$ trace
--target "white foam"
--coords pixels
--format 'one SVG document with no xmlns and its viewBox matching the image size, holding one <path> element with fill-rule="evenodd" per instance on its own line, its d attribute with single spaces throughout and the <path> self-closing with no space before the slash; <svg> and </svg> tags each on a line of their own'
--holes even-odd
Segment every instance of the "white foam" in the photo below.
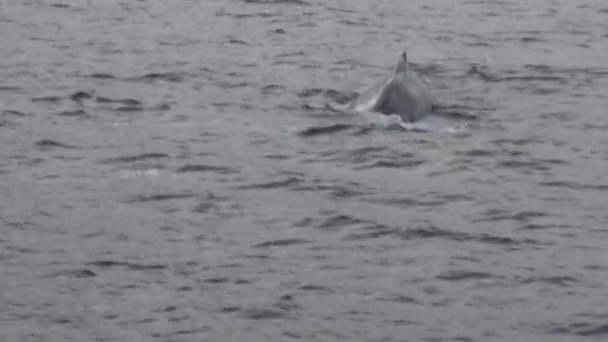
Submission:
<svg viewBox="0 0 608 342">
<path fill-rule="evenodd" d="M 146 170 L 130 170 L 122 171 L 120 175 L 121 179 L 128 179 L 147 176 L 147 177 L 154 176 L 158 176 L 159 174 L 159 170 L 157 169 L 148 169 Z"/>
<path fill-rule="evenodd" d="M 405 122 L 400 116 L 395 114 L 385 115 L 373 112 L 360 112 L 370 125 L 376 127 L 381 127 L 388 130 L 400 130 L 418 132 L 437 132 L 454 134 L 458 134 L 462 133 L 468 129 L 468 125 L 450 126 L 446 126 L 446 120 L 432 119 L 432 116 L 427 116 L 424 120 L 413 122 Z"/>
</svg>

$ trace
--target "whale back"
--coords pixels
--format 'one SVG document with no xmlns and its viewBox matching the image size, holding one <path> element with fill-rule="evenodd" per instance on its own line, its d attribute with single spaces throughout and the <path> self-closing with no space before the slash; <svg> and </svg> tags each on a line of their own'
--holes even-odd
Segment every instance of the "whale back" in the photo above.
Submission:
<svg viewBox="0 0 608 342">
<path fill-rule="evenodd" d="M 412 122 L 420 119 L 430 112 L 432 108 L 430 95 L 423 82 L 419 79 L 414 71 L 409 66 L 406 53 L 404 50 L 395 66 L 393 74 L 389 77 L 381 82 L 363 92 L 353 101 L 347 106 L 351 109 L 364 112 L 378 112 L 389 115 L 396 114 L 400 116 L 402 120 Z"/>
<path fill-rule="evenodd" d="M 402 117 L 403 121 L 415 121 L 420 119 L 430 112 L 432 108 L 430 95 L 426 87 L 409 66 L 406 52 L 403 52 L 395 68 L 395 72 L 385 86 L 374 107 L 374 110 L 386 114 L 396 114 Z"/>
<path fill-rule="evenodd" d="M 407 54 L 405 50 L 401 55 L 399 60 L 396 65 L 395 69 L 395 73 L 406 72 L 409 70 L 409 64 L 407 58 Z"/>
</svg>

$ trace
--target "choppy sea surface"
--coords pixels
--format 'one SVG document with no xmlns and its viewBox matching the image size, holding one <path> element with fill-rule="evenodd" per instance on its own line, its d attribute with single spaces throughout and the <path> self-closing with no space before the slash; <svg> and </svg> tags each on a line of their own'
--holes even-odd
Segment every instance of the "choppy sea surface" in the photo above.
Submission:
<svg viewBox="0 0 608 342">
<path fill-rule="evenodd" d="M 489 1 L 237 0 L 127 1 L 107 0 L 0 0 L 0 341 L 484 341 L 606 341 L 608 333 L 608 5 L 604 0 Z M 406 132 L 372 124 L 362 115 L 332 111 L 327 102 L 344 100 L 388 74 L 403 49 L 445 110 L 435 118 L 441 126 L 465 129 Z"/>
</svg>

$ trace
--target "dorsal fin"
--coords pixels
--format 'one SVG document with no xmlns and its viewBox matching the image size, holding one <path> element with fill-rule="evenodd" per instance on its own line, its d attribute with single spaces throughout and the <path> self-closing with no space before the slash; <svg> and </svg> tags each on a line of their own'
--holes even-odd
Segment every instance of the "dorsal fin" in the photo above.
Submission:
<svg viewBox="0 0 608 342">
<path fill-rule="evenodd" d="M 404 50 L 401 55 L 396 67 L 396 72 L 402 72 L 407 71 L 408 67 L 407 54 L 405 50 Z"/>
</svg>

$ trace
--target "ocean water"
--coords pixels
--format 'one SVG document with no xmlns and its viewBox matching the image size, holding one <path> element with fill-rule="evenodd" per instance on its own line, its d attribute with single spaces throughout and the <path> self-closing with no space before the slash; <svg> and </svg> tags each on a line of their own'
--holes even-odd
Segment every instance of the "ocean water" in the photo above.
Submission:
<svg viewBox="0 0 608 342">
<path fill-rule="evenodd" d="M 0 0 L 0 341 L 484 341 L 606 341 L 608 331 L 608 2 L 597 0 L 494 1 L 232 0 L 56 0 Z M 403 49 L 442 106 L 442 113 L 429 118 L 429 126 L 447 128 L 422 132 L 389 129 L 364 115 L 334 111 L 327 103 L 342 102 L 389 73 Z"/>
</svg>

